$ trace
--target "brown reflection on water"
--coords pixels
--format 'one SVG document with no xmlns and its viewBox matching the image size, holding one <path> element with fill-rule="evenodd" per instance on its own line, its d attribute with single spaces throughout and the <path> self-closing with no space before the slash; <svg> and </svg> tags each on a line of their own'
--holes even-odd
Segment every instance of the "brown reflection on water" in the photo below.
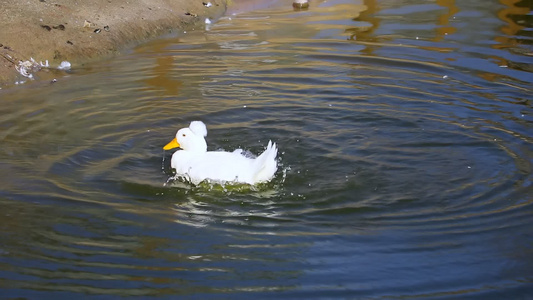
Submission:
<svg viewBox="0 0 533 300">
<path fill-rule="evenodd" d="M 356 40 L 360 42 L 376 44 L 383 42 L 384 37 L 375 35 L 375 31 L 380 27 L 381 18 L 374 16 L 382 10 L 376 0 L 365 0 L 364 3 L 367 9 L 360 14 L 354 21 L 362 21 L 370 23 L 372 26 L 364 27 L 357 27 L 349 28 L 345 31 L 350 34 L 349 40 Z M 451 18 L 460 11 L 455 0 L 437 0 L 437 4 L 448 9 L 436 19 L 435 22 L 437 26 L 435 36 L 431 41 L 438 42 L 443 40 L 445 36 L 453 34 L 457 32 L 457 28 L 449 23 Z M 454 50 L 450 48 L 434 47 L 425 46 L 420 48 L 432 51 L 449 52 Z M 376 47 L 368 47 L 361 51 L 366 54 L 372 54 L 375 48 Z"/>
<path fill-rule="evenodd" d="M 180 77 L 173 77 L 171 73 L 174 68 L 174 57 L 170 55 L 160 55 L 155 58 L 154 65 L 151 72 L 153 76 L 142 80 L 148 87 L 151 87 L 155 90 L 164 90 L 164 94 L 169 95 L 177 95 L 183 84 L 181 80 L 176 80 Z M 168 40 L 162 39 L 159 41 L 153 43 L 151 50 L 156 53 L 163 53 L 169 44 Z"/>
<path fill-rule="evenodd" d="M 459 12 L 459 8 L 455 5 L 456 0 L 437 0 L 436 4 L 443 7 L 447 8 L 447 12 L 446 12 L 438 17 L 437 22 L 436 36 L 433 39 L 433 41 L 438 42 L 444 39 L 444 37 L 450 34 L 453 34 L 457 32 L 457 28 L 450 25 L 449 20 L 453 18 L 453 16 Z"/>
<path fill-rule="evenodd" d="M 531 27 L 527 22 L 527 17 L 531 14 L 533 6 L 533 1 L 515 0 L 499 0 L 505 7 L 497 12 L 497 17 L 507 24 L 499 28 L 502 34 L 494 37 L 494 39 L 497 43 L 491 46 L 495 49 L 507 49 L 513 53 L 518 55 L 533 56 L 533 51 L 522 46 L 531 44 L 529 37 L 524 36 L 524 31 Z M 511 68 L 517 70 L 528 72 L 533 72 L 533 66 L 530 64 L 511 61 L 505 58 L 497 56 L 491 56 L 491 59 L 496 62 L 499 66 Z M 486 74 L 484 78 L 492 81 L 501 77 L 493 74 Z"/>
<path fill-rule="evenodd" d="M 507 24 L 503 26 L 500 29 L 503 35 L 495 37 L 495 41 L 499 43 L 493 46 L 493 47 L 497 49 L 512 47 L 524 43 L 516 38 L 516 36 L 519 32 L 526 28 L 525 19 L 531 12 L 532 1 L 508 0 L 500 0 L 501 3 L 506 6 L 506 7 L 498 11 L 497 17 Z"/>
<path fill-rule="evenodd" d="M 450 24 L 450 19 L 453 19 L 453 16 L 461 10 L 456 6 L 456 0 L 437 0 L 436 4 L 440 6 L 445 7 L 447 10 L 436 18 L 436 25 L 435 36 L 430 41 L 436 42 L 440 42 L 444 40 L 446 36 L 453 34 L 457 32 L 457 28 Z M 452 52 L 456 49 L 449 47 L 444 47 L 440 46 L 436 47 L 426 46 L 419 47 L 422 49 L 444 53 Z M 453 58 L 449 58 L 449 60 L 453 60 Z"/>
<path fill-rule="evenodd" d="M 381 18 L 375 16 L 380 10 L 376 0 L 365 0 L 363 2 L 367 9 L 361 12 L 360 12 L 359 16 L 353 19 L 355 21 L 362 21 L 371 24 L 371 26 L 365 27 L 355 27 L 346 29 L 346 32 L 350 34 L 349 39 L 352 40 L 356 40 L 360 42 L 374 43 L 379 42 L 380 38 L 374 34 L 376 29 L 378 29 L 380 25 Z M 365 47 L 361 52 L 365 54 L 373 54 L 374 50 L 374 47 Z"/>
</svg>

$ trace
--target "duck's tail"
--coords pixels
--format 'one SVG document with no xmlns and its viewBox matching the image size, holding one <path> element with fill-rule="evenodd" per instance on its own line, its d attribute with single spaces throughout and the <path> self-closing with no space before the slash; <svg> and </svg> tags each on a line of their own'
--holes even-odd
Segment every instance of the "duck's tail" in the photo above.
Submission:
<svg viewBox="0 0 533 300">
<path fill-rule="evenodd" d="M 260 156 L 255 159 L 254 164 L 254 169 L 257 170 L 254 177 L 254 182 L 262 182 L 270 180 L 274 175 L 277 170 L 277 163 L 276 158 L 278 150 L 276 144 L 269 141 L 267 148 Z"/>
</svg>

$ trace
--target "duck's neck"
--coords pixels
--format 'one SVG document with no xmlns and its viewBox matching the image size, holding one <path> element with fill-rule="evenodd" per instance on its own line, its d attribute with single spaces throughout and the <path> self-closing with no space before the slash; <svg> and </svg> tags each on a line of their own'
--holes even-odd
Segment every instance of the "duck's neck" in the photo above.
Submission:
<svg viewBox="0 0 533 300">
<path fill-rule="evenodd" d="M 200 153 L 207 152 L 207 146 L 206 142 L 204 138 L 198 138 L 193 145 L 191 145 L 190 149 L 187 149 L 187 151 L 191 151 L 196 153 Z"/>
</svg>

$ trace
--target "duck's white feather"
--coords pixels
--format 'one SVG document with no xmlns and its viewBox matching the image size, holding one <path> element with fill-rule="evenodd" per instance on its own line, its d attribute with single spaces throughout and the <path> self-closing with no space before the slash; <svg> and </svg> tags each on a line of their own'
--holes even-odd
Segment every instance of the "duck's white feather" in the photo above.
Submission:
<svg viewBox="0 0 533 300">
<path fill-rule="evenodd" d="M 205 137 L 207 136 L 207 129 L 205 124 L 201 121 L 192 121 L 190 124 L 189 129 L 194 133 L 197 135 Z"/>
<path fill-rule="evenodd" d="M 178 150 L 173 154 L 171 162 L 171 167 L 175 169 L 177 175 L 185 177 L 193 183 L 197 184 L 206 179 L 223 182 L 236 182 L 252 184 L 269 181 L 274 175 L 277 169 L 277 161 L 276 163 L 277 149 L 276 144 L 269 141 L 267 148 L 263 153 L 256 158 L 247 157 L 243 155 L 244 150 L 238 149 L 232 152 L 216 151 L 207 151 L 207 145 L 204 138 L 207 134 L 207 130 L 202 121 L 193 121 L 189 127 L 180 129 L 176 135 L 176 139 L 179 145 L 183 150 Z"/>
</svg>

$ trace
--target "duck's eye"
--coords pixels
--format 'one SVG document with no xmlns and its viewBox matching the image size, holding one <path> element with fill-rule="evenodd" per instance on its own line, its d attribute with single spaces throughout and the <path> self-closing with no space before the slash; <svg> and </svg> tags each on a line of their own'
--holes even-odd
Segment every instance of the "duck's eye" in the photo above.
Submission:
<svg viewBox="0 0 533 300">
<path fill-rule="evenodd" d="M 186 134 L 182 134 L 183 137 L 186 137 Z"/>
</svg>

